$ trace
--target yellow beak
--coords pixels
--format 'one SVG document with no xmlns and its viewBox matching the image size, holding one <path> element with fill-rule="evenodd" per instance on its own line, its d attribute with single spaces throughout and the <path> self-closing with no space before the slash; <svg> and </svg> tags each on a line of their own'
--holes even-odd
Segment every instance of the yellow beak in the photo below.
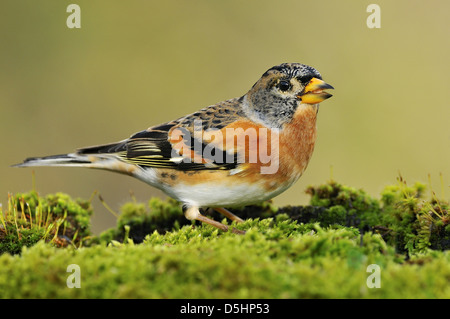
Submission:
<svg viewBox="0 0 450 319">
<path fill-rule="evenodd" d="M 301 99 L 302 103 L 311 104 L 316 104 L 321 102 L 326 99 L 330 98 L 333 95 L 323 91 L 323 90 L 328 89 L 334 89 L 332 86 L 317 78 L 312 78 L 301 93 L 297 97 Z"/>
</svg>

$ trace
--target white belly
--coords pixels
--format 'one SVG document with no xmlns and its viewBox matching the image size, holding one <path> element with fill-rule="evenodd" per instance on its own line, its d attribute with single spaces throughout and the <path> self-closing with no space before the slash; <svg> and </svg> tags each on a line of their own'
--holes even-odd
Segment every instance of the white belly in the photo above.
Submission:
<svg viewBox="0 0 450 319">
<path fill-rule="evenodd" d="M 263 185 L 263 183 L 245 183 L 241 182 L 233 184 L 227 183 L 213 182 L 197 183 L 192 185 L 181 182 L 171 186 L 161 184 L 157 178 L 156 170 L 150 169 L 145 170 L 140 170 L 135 176 L 146 183 L 155 187 L 161 190 L 171 197 L 181 202 L 191 206 L 202 207 L 230 207 L 243 206 L 258 203 L 272 198 L 283 192 L 293 184 L 298 178 L 293 178 L 290 182 L 283 185 L 277 185 L 277 187 L 268 191 Z"/>
<path fill-rule="evenodd" d="M 284 191 L 287 187 L 282 189 L 278 188 L 274 191 L 267 192 L 258 184 L 247 185 L 249 184 L 229 185 L 225 186 L 219 185 L 211 185 L 211 183 L 204 183 L 206 184 L 187 185 L 179 184 L 176 186 L 169 189 L 163 189 L 168 195 L 182 202 L 192 206 L 203 207 L 224 207 L 243 206 L 258 203 L 272 198 Z"/>
</svg>

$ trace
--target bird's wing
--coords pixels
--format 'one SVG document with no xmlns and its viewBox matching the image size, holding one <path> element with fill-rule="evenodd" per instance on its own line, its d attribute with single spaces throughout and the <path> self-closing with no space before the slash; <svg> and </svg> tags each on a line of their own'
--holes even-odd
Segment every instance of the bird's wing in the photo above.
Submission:
<svg viewBox="0 0 450 319">
<path fill-rule="evenodd" d="M 238 164 L 237 154 L 234 149 L 227 152 L 222 141 L 211 136 L 222 130 L 228 125 L 236 121 L 241 114 L 240 108 L 236 107 L 239 99 L 233 99 L 206 108 L 177 120 L 153 127 L 135 134 L 128 139 L 118 143 L 80 149 L 77 153 L 85 155 L 92 154 L 114 154 L 125 162 L 143 167 L 166 168 L 181 170 L 231 170 L 236 168 Z"/>
</svg>

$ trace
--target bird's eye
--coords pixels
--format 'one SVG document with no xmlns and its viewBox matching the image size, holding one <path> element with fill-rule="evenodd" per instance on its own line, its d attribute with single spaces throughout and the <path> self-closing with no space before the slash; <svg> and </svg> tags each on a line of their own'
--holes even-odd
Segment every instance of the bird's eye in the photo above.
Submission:
<svg viewBox="0 0 450 319">
<path fill-rule="evenodd" d="M 281 91 L 285 91 L 289 90 L 291 86 L 290 83 L 291 82 L 285 81 L 280 81 L 279 84 L 279 88 Z"/>
</svg>

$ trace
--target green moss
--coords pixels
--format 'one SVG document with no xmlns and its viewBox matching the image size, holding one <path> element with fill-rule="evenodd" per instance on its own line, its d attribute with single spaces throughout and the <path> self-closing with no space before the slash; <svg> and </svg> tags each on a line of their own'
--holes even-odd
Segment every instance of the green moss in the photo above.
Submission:
<svg viewBox="0 0 450 319">
<path fill-rule="evenodd" d="M 23 246 L 28 247 L 32 246 L 40 240 L 44 240 L 53 244 L 59 247 L 64 247 L 68 245 L 81 245 L 83 241 L 87 240 L 91 234 L 90 229 L 90 217 L 92 213 L 90 202 L 79 199 L 73 201 L 68 195 L 60 193 L 48 195 L 44 197 L 40 197 L 37 192 L 32 191 L 28 193 L 19 193 L 14 196 L 10 195 L 8 199 L 8 206 L 6 210 L 0 212 L 0 254 L 7 252 L 13 254 L 20 253 Z"/>
<path fill-rule="evenodd" d="M 400 178 L 398 184 L 386 187 L 382 193 L 381 200 L 383 206 L 381 218 L 385 226 L 385 237 L 386 241 L 393 245 L 401 252 L 407 252 L 411 255 L 418 253 L 424 253 L 430 248 L 444 250 L 450 248 L 450 238 L 448 233 L 446 233 L 445 228 L 450 222 L 449 209 L 449 204 L 436 198 L 427 201 L 424 197 L 426 186 L 420 183 L 416 183 L 412 186 L 409 186 Z"/>
<path fill-rule="evenodd" d="M 11 196 L 7 206 L 0 214 L 0 247 L 4 253 L 0 258 L 0 298 L 203 298 L 450 298 L 450 260 L 449 247 L 450 243 L 449 204 L 432 195 L 430 199 L 425 198 L 425 185 L 417 183 L 409 187 L 401 178 L 397 184 L 386 187 L 379 200 L 360 190 L 342 185 L 334 181 L 306 190 L 311 196 L 311 205 L 277 208 L 270 202 L 231 210 L 246 222 L 230 226 L 246 231 L 245 235 L 222 232 L 208 225 L 192 223 L 184 218 L 179 203 L 171 199 L 163 200 L 154 197 L 147 203 L 130 202 L 123 206 L 115 228 L 106 231 L 98 238 L 91 239 L 89 228 L 89 217 L 92 211 L 89 201 L 72 200 L 68 195 L 59 194 L 40 197 L 34 192 Z M 66 282 L 68 276 L 67 265 L 78 264 L 81 270 L 81 288 L 68 289 Z M 366 281 L 370 273 L 367 267 L 374 264 L 381 268 L 381 288 L 369 288 Z M 225 223 L 230 222 L 208 209 L 204 213 Z M 60 244 L 69 233 L 72 237 L 64 245 Z"/>
<path fill-rule="evenodd" d="M 44 237 L 45 231 L 43 228 L 27 228 L 21 229 L 22 224 L 21 222 L 18 231 L 14 224 L 8 223 L 6 228 L 2 227 L 2 231 L 0 233 L 0 254 L 7 252 L 7 253 L 14 254 L 20 253 L 23 247 L 30 247 L 35 244 Z"/>
<path fill-rule="evenodd" d="M 223 233 L 204 225 L 197 227 L 185 226 L 174 232 L 168 232 L 162 235 L 155 232 L 147 237 L 141 245 L 97 246 L 76 249 L 57 249 L 46 244 L 40 243 L 23 251 L 21 257 L 8 255 L 0 256 L 0 298 L 238 298 L 450 298 L 448 283 L 450 276 L 450 257 L 448 253 L 437 252 L 430 258 L 414 262 L 401 263 L 392 248 L 387 245 L 378 234 L 365 233 L 362 237 L 357 229 L 347 227 L 323 228 L 317 224 L 303 225 L 291 220 L 264 219 L 259 221 L 250 219 L 238 227 L 248 231 L 245 235 Z M 381 267 L 381 289 L 369 288 L 366 284 L 368 275 L 367 266 L 375 263 Z M 68 289 L 66 282 L 69 275 L 66 267 L 71 264 L 79 265 L 81 272 L 81 288 Z"/>
<path fill-rule="evenodd" d="M 353 226 L 365 231 L 370 230 L 372 226 L 380 223 L 380 206 L 379 201 L 368 195 L 365 191 L 346 186 L 338 183 L 334 181 L 330 181 L 329 183 L 315 187 L 311 186 L 307 188 L 306 192 L 311 195 L 310 205 L 327 208 L 319 215 L 319 221 L 326 225 L 334 223 L 342 225 Z"/>
<path fill-rule="evenodd" d="M 125 232 L 125 226 L 130 226 L 129 237 L 134 243 L 138 243 L 142 242 L 147 234 L 151 234 L 155 231 L 162 234 L 168 231 L 178 230 L 185 225 L 191 225 L 192 222 L 186 219 L 182 211 L 180 203 L 170 198 L 163 200 L 156 198 L 151 198 L 146 206 L 144 203 L 129 202 L 124 204 L 121 209 L 116 228 L 105 230 L 100 236 L 101 242 L 109 242 L 113 240 L 121 242 L 124 240 Z M 275 215 L 278 209 L 273 205 L 271 201 L 267 201 L 258 205 L 254 205 L 238 208 L 232 208 L 229 210 L 243 219 L 254 218 L 267 218 Z M 224 216 L 216 212 L 212 209 L 208 209 L 202 213 L 216 220 L 222 220 Z"/>
<path fill-rule="evenodd" d="M 170 230 L 175 230 L 186 224 L 191 224 L 191 222 L 185 218 L 180 205 L 178 202 L 170 198 L 164 201 L 158 198 L 153 198 L 149 200 L 148 205 L 141 203 L 130 202 L 125 204 L 121 207 L 121 213 L 118 219 L 116 228 L 105 231 L 100 236 L 101 242 L 109 242 L 113 240 L 123 242 L 125 234 L 125 226 L 129 226 L 130 230 L 128 236 L 136 243 L 142 242 L 146 235 L 158 231 L 160 234 Z"/>
<path fill-rule="evenodd" d="M 319 222 L 323 227 L 336 224 L 356 227 L 362 231 L 372 231 L 381 234 L 388 243 L 394 246 L 399 253 L 407 253 L 409 257 L 418 253 L 423 253 L 429 248 L 445 250 L 450 248 L 450 238 L 446 228 L 450 221 L 448 203 L 441 201 L 434 197 L 430 201 L 424 198 L 426 186 L 420 182 L 410 186 L 400 177 L 397 185 L 389 185 L 383 190 L 380 201 L 371 197 L 366 192 L 342 185 L 334 181 L 315 187 L 309 187 L 307 191 L 311 196 L 310 206 L 318 208 L 308 210 L 318 212 L 314 214 L 310 214 L 309 219 L 305 219 L 308 215 L 302 216 L 304 222 Z"/>
</svg>

